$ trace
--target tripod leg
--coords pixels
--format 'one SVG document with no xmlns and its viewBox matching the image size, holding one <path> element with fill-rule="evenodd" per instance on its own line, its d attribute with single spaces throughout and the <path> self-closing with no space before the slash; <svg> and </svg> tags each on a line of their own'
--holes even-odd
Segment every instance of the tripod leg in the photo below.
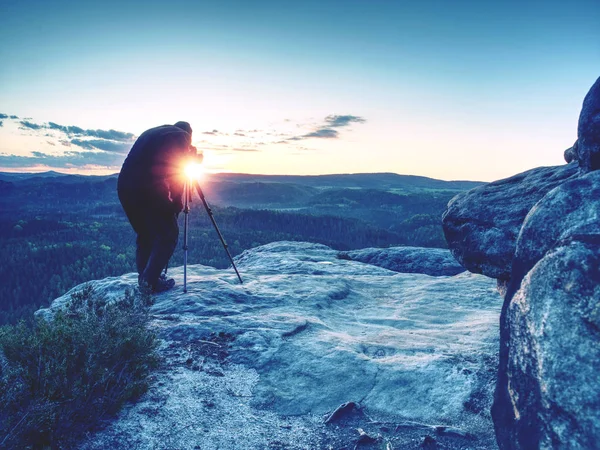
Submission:
<svg viewBox="0 0 600 450">
<path fill-rule="evenodd" d="M 196 180 L 195 186 L 199 196 L 205 208 L 214 227 L 225 250 L 227 254 L 237 276 L 241 284 L 244 284 L 231 255 L 229 251 L 228 246 L 217 225 L 213 215 L 212 210 L 208 204 L 199 183 Z"/>
<path fill-rule="evenodd" d="M 184 196 L 185 200 L 184 207 L 184 237 L 183 241 L 184 259 L 184 283 L 183 292 L 187 294 L 187 270 L 188 248 L 188 237 L 189 215 L 189 209 L 190 211 L 189 202 L 189 182 L 186 182 L 184 186 Z"/>
</svg>

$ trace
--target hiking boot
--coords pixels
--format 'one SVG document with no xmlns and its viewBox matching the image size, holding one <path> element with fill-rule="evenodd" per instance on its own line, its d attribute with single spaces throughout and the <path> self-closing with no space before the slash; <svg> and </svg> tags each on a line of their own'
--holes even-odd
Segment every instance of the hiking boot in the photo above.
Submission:
<svg viewBox="0 0 600 450">
<path fill-rule="evenodd" d="M 163 292 L 169 290 L 174 287 L 176 281 L 172 278 L 164 278 L 160 277 L 157 281 L 152 290 L 154 294 L 155 293 L 158 293 Z"/>
</svg>

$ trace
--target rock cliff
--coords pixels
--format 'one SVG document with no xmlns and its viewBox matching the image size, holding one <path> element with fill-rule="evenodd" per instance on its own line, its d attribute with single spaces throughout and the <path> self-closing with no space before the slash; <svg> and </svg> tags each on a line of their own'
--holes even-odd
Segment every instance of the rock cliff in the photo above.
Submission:
<svg viewBox="0 0 600 450">
<path fill-rule="evenodd" d="M 577 143 L 564 153 L 568 165 L 535 169 L 472 190 L 453 199 L 443 217 L 444 229 L 451 252 L 470 271 L 496 278 L 505 297 L 500 322 L 500 355 L 498 377 L 492 414 L 500 449 L 596 448 L 600 435 L 600 243 L 600 158 L 600 77 L 584 99 L 579 121 Z"/>
</svg>

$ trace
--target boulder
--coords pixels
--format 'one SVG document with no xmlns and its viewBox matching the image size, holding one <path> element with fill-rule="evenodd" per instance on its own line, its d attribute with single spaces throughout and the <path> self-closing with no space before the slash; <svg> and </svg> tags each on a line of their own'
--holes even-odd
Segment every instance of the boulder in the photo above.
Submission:
<svg viewBox="0 0 600 450">
<path fill-rule="evenodd" d="M 599 77 L 590 89 L 583 102 L 578 124 L 578 148 L 577 148 L 579 164 L 584 172 L 600 169 L 600 79 Z"/>
<path fill-rule="evenodd" d="M 434 248 L 408 247 L 395 247 L 391 248 L 369 248 L 358 250 L 339 252 L 338 258 L 348 259 L 385 268 L 396 272 L 407 273 L 420 273 L 432 276 L 450 276 L 458 274 L 465 271 L 464 267 L 457 263 L 456 259 L 452 255 L 449 250 Z"/>
<path fill-rule="evenodd" d="M 576 141 L 573 146 L 569 148 L 564 151 L 564 158 L 567 163 L 576 162 L 578 163 L 577 145 L 577 141 Z"/>
<path fill-rule="evenodd" d="M 568 449 L 595 448 L 600 438 L 600 306 L 600 172 L 592 172 L 585 176 L 566 182 L 552 191 L 532 209 L 524 223 L 518 239 L 511 279 L 501 317 L 500 365 L 493 412 L 498 443 L 501 449 L 563 448 Z"/>
<path fill-rule="evenodd" d="M 459 263 L 471 272 L 481 274 L 504 281 L 510 279 L 512 261 L 519 232 L 525 218 L 533 206 L 551 190 L 568 180 L 578 176 L 580 170 L 575 163 L 561 166 L 536 168 L 514 176 L 487 184 L 458 195 L 451 200 L 442 218 L 445 236 L 450 250 Z"/>
</svg>

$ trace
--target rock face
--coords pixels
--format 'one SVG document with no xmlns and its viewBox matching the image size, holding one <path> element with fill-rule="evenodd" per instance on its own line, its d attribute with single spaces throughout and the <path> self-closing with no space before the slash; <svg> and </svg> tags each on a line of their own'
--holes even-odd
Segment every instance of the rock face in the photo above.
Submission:
<svg viewBox="0 0 600 450">
<path fill-rule="evenodd" d="M 579 169 L 576 163 L 562 166 L 538 168 L 470 190 L 457 196 L 451 200 L 442 218 L 445 236 L 450 250 L 455 258 L 469 271 L 501 280 L 510 279 L 512 261 L 519 232 L 525 218 L 532 207 L 551 190 L 568 180 L 578 176 Z"/>
<path fill-rule="evenodd" d="M 600 171 L 567 182 L 550 193 L 529 213 L 519 236 L 511 280 L 501 321 L 501 345 L 500 367 L 494 410 L 498 439 L 504 448 L 594 448 L 600 436 L 600 319 Z"/>
<path fill-rule="evenodd" d="M 600 437 L 600 267 L 600 170 L 600 104 L 600 78 L 585 97 L 579 121 L 577 143 L 565 153 L 565 159 L 572 163 L 559 167 L 534 169 L 519 175 L 474 189 L 453 199 L 444 216 L 445 233 L 453 255 L 471 271 L 495 278 L 506 292 L 500 322 L 499 371 L 492 414 L 500 449 L 578 449 L 597 448 Z"/>
<path fill-rule="evenodd" d="M 598 78 L 586 96 L 583 103 L 578 124 L 578 144 L 577 148 L 579 163 L 584 172 L 600 169 L 600 78 Z"/>
<path fill-rule="evenodd" d="M 340 252 L 338 257 L 352 260 L 374 265 L 398 272 L 405 273 L 421 273 L 434 276 L 449 276 L 456 275 L 465 271 L 465 268 L 459 264 L 449 251 L 444 249 L 413 247 L 396 247 L 387 249 L 375 248 L 370 248 L 352 251 Z"/>
<path fill-rule="evenodd" d="M 238 284 L 234 273 L 198 265 L 188 267 L 188 294 L 181 292 L 182 267 L 169 271 L 179 284 L 174 290 L 155 296 L 152 321 L 164 343 L 161 351 L 167 364 L 140 402 L 126 408 L 110 426 L 89 438 L 83 448 L 93 449 L 106 448 L 208 448 L 235 449 L 279 448 L 310 449 L 351 447 L 367 434 L 385 447 L 419 449 L 426 430 L 435 430 L 435 439 L 445 448 L 493 448 L 495 444 L 489 412 L 495 375 L 500 303 L 492 281 L 482 276 L 465 273 L 451 277 L 398 273 L 375 266 L 337 258 L 338 252 L 321 245 L 295 242 L 279 242 L 252 249 L 236 259 L 245 284 Z M 96 290 L 110 297 L 122 294 L 124 286 L 136 284 L 136 274 L 92 282 Z M 341 419 L 324 423 L 340 405 L 351 402 L 357 405 Z M 340 437 L 346 420 L 353 420 L 352 436 Z M 51 308 L 60 308 L 69 295 L 56 299 Z M 52 310 L 41 310 L 38 314 L 49 315 Z"/>
</svg>

